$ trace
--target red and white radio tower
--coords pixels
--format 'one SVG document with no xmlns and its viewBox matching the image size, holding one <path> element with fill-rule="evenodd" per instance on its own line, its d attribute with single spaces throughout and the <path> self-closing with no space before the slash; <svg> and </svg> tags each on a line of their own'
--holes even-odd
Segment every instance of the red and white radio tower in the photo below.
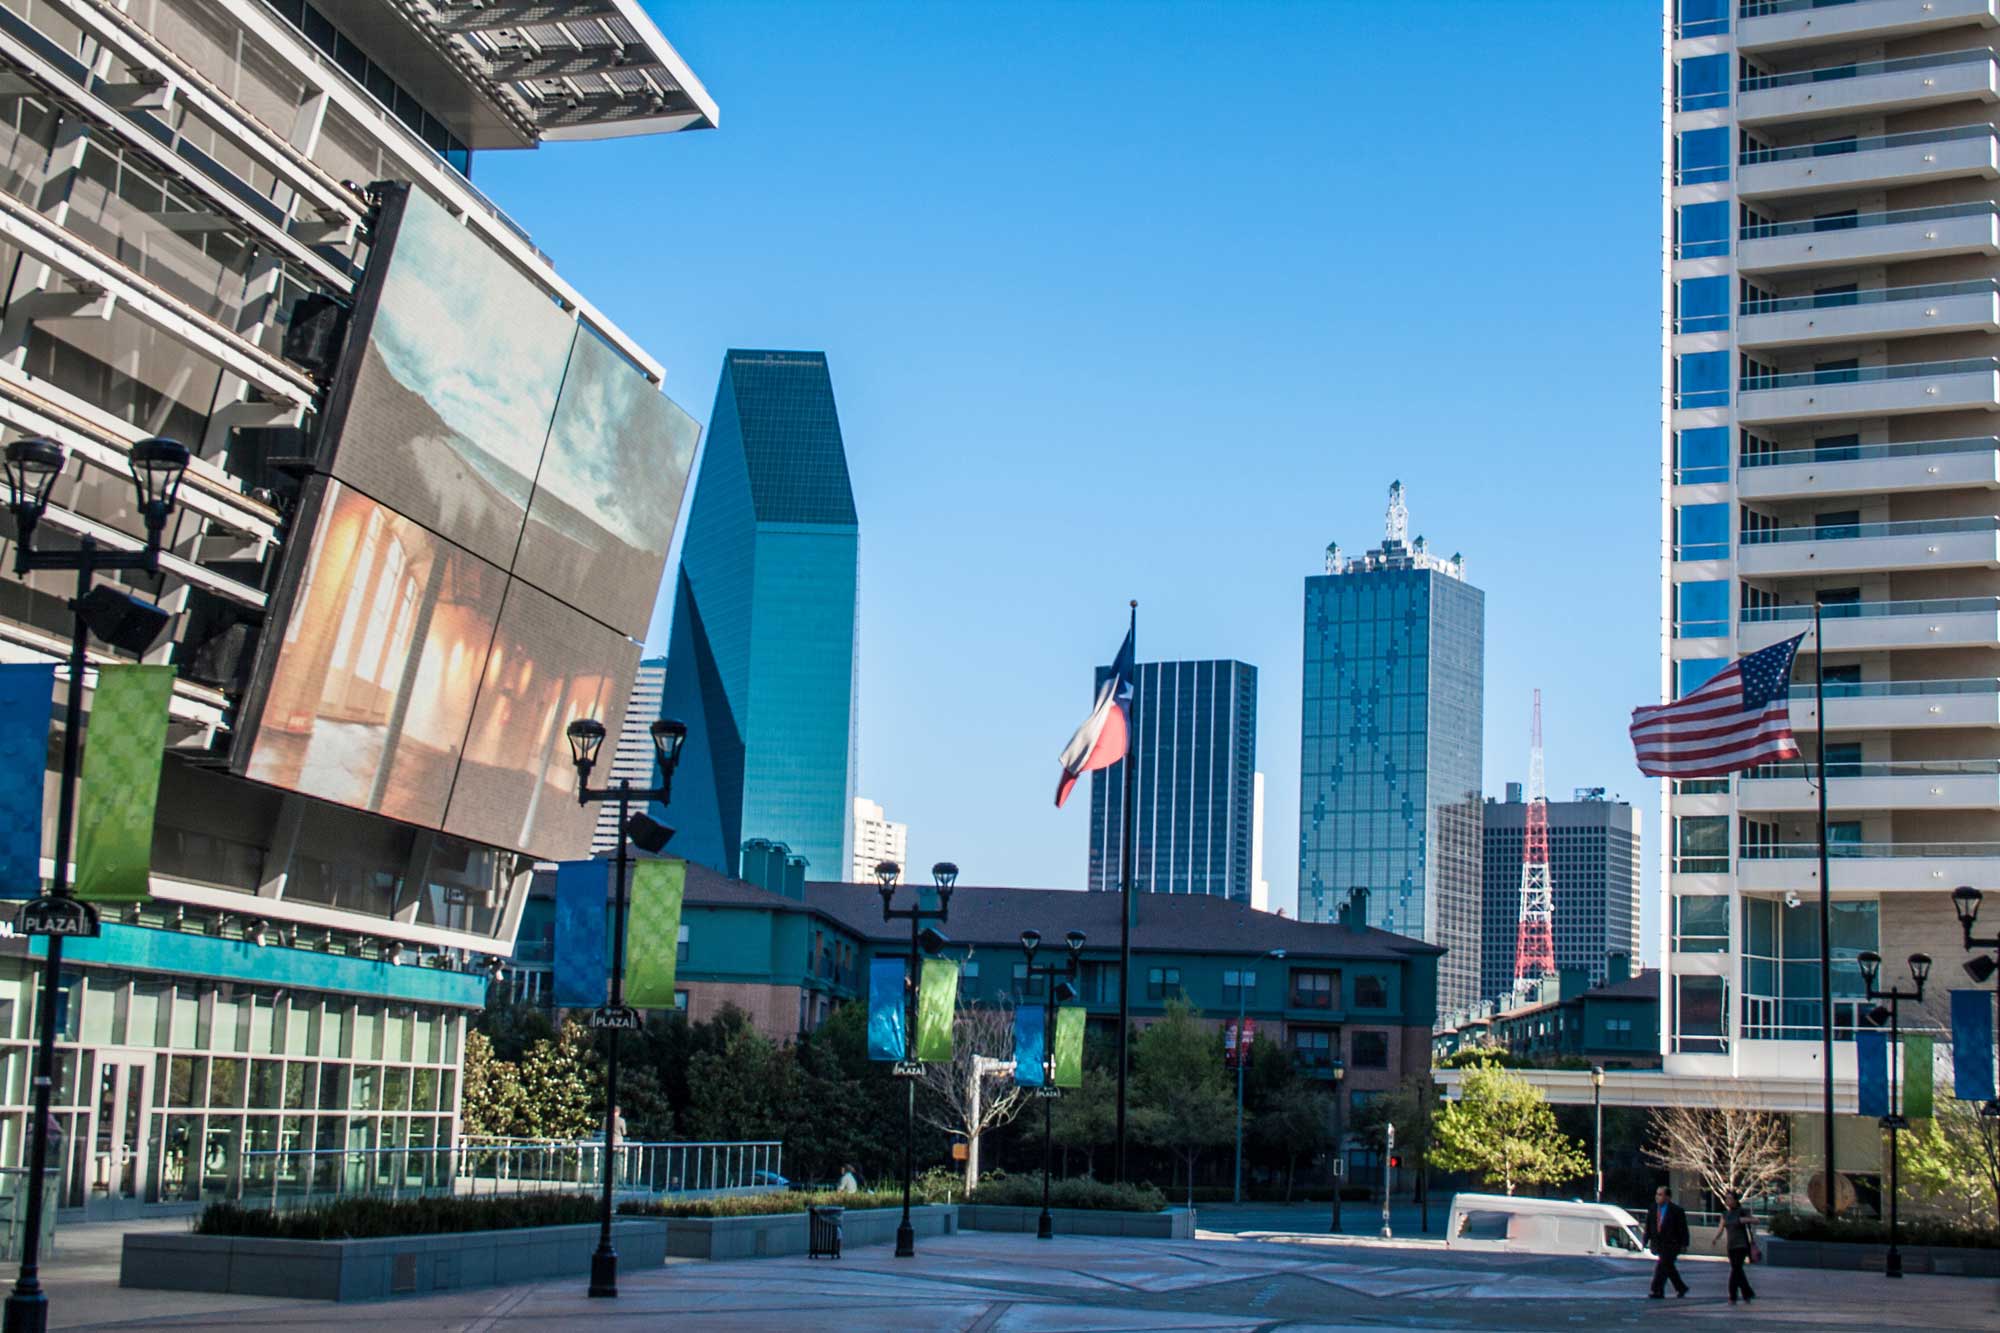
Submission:
<svg viewBox="0 0 2000 1333">
<path fill-rule="evenodd" d="M 1549 858 L 1548 817 L 1543 754 L 1540 689 L 1534 691 L 1530 765 L 1521 880 L 1516 966 L 1516 988 L 1524 991 L 1531 982 L 1555 973 L 1552 926 L 1553 904 Z"/>
</svg>

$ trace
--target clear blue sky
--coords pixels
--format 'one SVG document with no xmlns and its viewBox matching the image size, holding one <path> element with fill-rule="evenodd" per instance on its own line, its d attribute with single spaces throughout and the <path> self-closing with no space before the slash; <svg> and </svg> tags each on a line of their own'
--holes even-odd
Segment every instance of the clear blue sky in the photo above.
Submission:
<svg viewBox="0 0 2000 1333">
<path fill-rule="evenodd" d="M 1281 906 L 1295 894 L 1302 577 L 1319 569 L 1329 539 L 1355 551 L 1378 541 L 1387 483 L 1408 484 L 1414 528 L 1442 552 L 1463 551 L 1487 599 L 1487 790 L 1525 775 L 1530 689 L 1544 689 L 1550 792 L 1600 783 L 1651 806 L 1623 733 L 1628 709 L 1655 696 L 1658 563 L 1659 18 L 1638 0 L 1484 4 L 799 4 L 693 0 L 651 9 L 721 106 L 720 130 L 478 157 L 474 179 L 525 225 L 568 277 L 669 368 L 668 392 L 705 421 L 726 347 L 823 348 L 830 357 L 861 519 L 860 790 L 911 826 L 912 860 L 955 859 L 969 883 L 1081 886 L 1088 800 L 1052 809 L 1057 751 L 1089 705 L 1091 669 L 1117 647 L 1128 597 L 1140 599 L 1140 657 L 1237 657 L 1261 669 L 1259 765 L 1267 774 L 1266 872 Z"/>
</svg>

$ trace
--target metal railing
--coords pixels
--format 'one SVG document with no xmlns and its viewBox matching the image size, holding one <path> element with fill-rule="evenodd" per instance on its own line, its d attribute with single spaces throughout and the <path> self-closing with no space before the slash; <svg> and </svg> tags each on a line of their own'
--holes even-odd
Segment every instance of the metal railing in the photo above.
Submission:
<svg viewBox="0 0 2000 1333">
<path fill-rule="evenodd" d="M 1782 87 L 1850 79 L 1888 73 L 1922 70 L 1964 64 L 1994 62 L 1994 53 L 1989 49 L 1976 49 L 1856 63 L 1741 78 L 1738 83 L 1739 91 L 1748 92 Z"/>
<path fill-rule="evenodd" d="M 1830 681 L 1824 683 L 1824 695 L 1829 699 L 1916 697 L 1948 695 L 2000 694 L 2000 678 L 1967 678 L 1963 679 L 1868 681 L 1854 682 Z M 1795 696 L 1795 701 L 1807 701 L 1811 696 L 1801 693 Z"/>
<path fill-rule="evenodd" d="M 2000 370 L 2000 358 L 1983 357 L 1943 361 L 1854 367 L 1746 376 L 1739 382 L 1739 389 L 1744 392 L 1869 382 L 1878 382 L 1946 375 L 1973 374 L 1990 374 Z"/>
<path fill-rule="evenodd" d="M 2000 857 L 2000 843 L 1982 842 L 1928 842 L 1829 843 L 1828 859 L 1885 859 L 1968 858 Z M 1813 843 L 1771 843 L 1740 846 L 1738 853 L 1738 861 L 1801 860 L 1818 859 L 1819 844 Z"/>
<path fill-rule="evenodd" d="M 1857 0 L 1743 0 L 1738 12 L 1742 19 L 1796 11 L 1833 7 L 1857 2 Z"/>
<path fill-rule="evenodd" d="M 1873 618 L 1971 613 L 1976 614 L 2000 613 L 2000 597 L 1963 597 L 1959 598 L 1822 603 L 1821 610 L 1823 619 Z M 1812 620 L 1814 608 L 1809 604 L 1744 608 L 1741 613 L 1742 623 L 1781 622 L 1808 622 Z"/>
<path fill-rule="evenodd" d="M 1879 777 L 2000 776 L 2000 759 L 1956 759 L 1951 760 L 1877 761 L 1832 761 L 1827 764 L 1827 778 Z M 1741 774 L 1745 779 L 1808 779 L 1816 777 L 1817 764 L 1813 761 L 1785 761 L 1757 766 Z"/>
<path fill-rule="evenodd" d="M 1739 153 L 1739 165 L 1747 165 L 1849 154 L 1931 144 L 1996 138 L 1992 125 L 1944 128 L 1887 135 L 1858 137 L 1787 146 L 1745 150 Z"/>
<path fill-rule="evenodd" d="M 2000 531 L 2000 517 L 1979 515 L 1967 517 L 1884 522 L 1828 524 L 1742 531 L 1739 535 L 1740 546 L 1905 536 L 1938 535 Z"/>
<path fill-rule="evenodd" d="M 1816 446 L 1811 448 L 1742 452 L 1739 465 L 1744 468 L 1946 455 L 2000 451 L 2000 437 L 1987 436 L 1955 439 L 1877 444 L 1855 444 Z M 2000 281 L 1992 285 L 2000 291 Z"/>
<path fill-rule="evenodd" d="M 1902 224 L 1907 223 L 1993 215 L 2000 212 L 2000 207 L 1986 200 L 1965 203 L 1868 213 L 1817 217 L 1806 219 L 1743 225 L 1738 230 L 1739 239 L 1746 240 Z"/>
<path fill-rule="evenodd" d="M 1990 294 L 2000 291 L 2000 280 L 1987 279 L 1897 287 L 1820 293 L 1803 296 L 1746 301 L 1740 303 L 1738 313 L 1745 316 L 1913 301 L 1964 295 Z"/>
<path fill-rule="evenodd" d="M 275 1208 L 346 1196 L 405 1198 L 438 1195 L 498 1195 L 598 1188 L 603 1182 L 607 1156 L 602 1141 L 478 1138 L 451 1145 L 359 1149 L 310 1148 L 245 1151 L 229 1197 L 238 1202 Z M 714 1142 L 620 1142 L 611 1154 L 614 1190 L 623 1195 L 702 1195 L 758 1192 L 783 1187 L 783 1144 L 779 1141 L 722 1141 Z"/>
</svg>

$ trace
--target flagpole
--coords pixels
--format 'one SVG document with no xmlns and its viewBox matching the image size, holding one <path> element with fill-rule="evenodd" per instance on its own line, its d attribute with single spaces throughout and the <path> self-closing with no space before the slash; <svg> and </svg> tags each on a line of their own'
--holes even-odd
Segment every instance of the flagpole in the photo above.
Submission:
<svg viewBox="0 0 2000 1333">
<path fill-rule="evenodd" d="M 1116 1101 L 1115 1180 L 1122 1184 L 1126 1179 L 1127 1155 L 1127 1090 L 1129 1063 L 1132 898 L 1135 827 L 1135 783 L 1138 711 L 1137 707 L 1136 599 L 1131 601 L 1129 635 L 1133 645 L 1133 704 L 1128 730 L 1128 749 L 1123 761 L 1124 771 L 1122 816 L 1123 820 L 1121 859 L 1121 923 L 1119 981 L 1118 1059 Z"/>
<path fill-rule="evenodd" d="M 1824 1126 L 1824 1216 L 1834 1218 L 1839 1210 L 1835 1157 L 1834 1046 L 1834 1016 L 1831 969 L 1830 855 L 1828 845 L 1828 795 L 1825 754 L 1826 746 L 1826 719 L 1824 691 L 1824 656 L 1821 595 L 1816 589 L 1813 604 L 1818 794 L 1820 973 L 1822 1008 L 1822 1043 Z"/>
</svg>

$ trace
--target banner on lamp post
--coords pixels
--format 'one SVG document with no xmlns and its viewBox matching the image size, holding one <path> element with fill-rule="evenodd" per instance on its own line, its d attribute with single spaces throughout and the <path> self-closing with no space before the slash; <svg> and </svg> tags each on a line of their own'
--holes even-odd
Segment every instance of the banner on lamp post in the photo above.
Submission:
<svg viewBox="0 0 2000 1333">
<path fill-rule="evenodd" d="M 1996 1098 L 1994 993 L 1982 990 L 1954 990 L 1950 992 L 1953 1039 L 1954 1096 L 1961 1101 L 1991 1102 Z"/>
<path fill-rule="evenodd" d="M 1057 1087 L 1069 1088 L 1080 1087 L 1083 1081 L 1083 1055 L 1086 1020 L 1086 1009 L 1080 1005 L 1069 1005 L 1057 1008 L 1054 1041 L 1054 1082 Z"/>
<path fill-rule="evenodd" d="M 1878 1119 L 1889 1114 L 1888 1093 L 1888 1033 L 1864 1029 L 1856 1032 L 1858 1115 Z"/>
<path fill-rule="evenodd" d="M 75 896 L 94 902 L 144 902 L 148 897 L 154 820 L 175 670 L 171 665 L 118 665 L 99 668 L 86 731 L 77 816 Z"/>
<path fill-rule="evenodd" d="M 871 960 L 869 976 L 868 1055 L 873 1061 L 903 1061 L 906 1052 L 905 1009 L 907 1000 L 905 959 L 879 957 Z"/>
<path fill-rule="evenodd" d="M 918 1021 L 915 1045 L 915 1059 L 924 1062 L 948 1062 L 953 1058 L 954 1044 L 953 1039 L 960 966 L 956 960 L 926 957 L 922 962 L 918 1003 Z"/>
<path fill-rule="evenodd" d="M 41 871 L 44 797 L 56 667 L 52 664 L 0 664 L 0 901 L 40 897 L 44 887 Z"/>
<path fill-rule="evenodd" d="M 595 1008 L 606 1003 L 608 979 L 607 942 L 607 909 L 610 863 L 599 860 L 562 862 L 557 869 L 552 966 L 553 1004 L 560 1008 Z"/>
<path fill-rule="evenodd" d="M 1934 1113 L 1934 1040 L 1930 1035 L 1906 1037 L 1903 1042 L 1903 1069 L 1902 1114 L 1907 1119 L 1931 1119 Z"/>
<path fill-rule="evenodd" d="M 1039 1005 L 1025 1004 L 1015 1009 L 1014 1080 L 1018 1087 L 1040 1087 L 1045 1083 L 1044 1064 L 1046 1055 L 1045 1036 L 1046 1019 L 1044 1011 Z"/>
<path fill-rule="evenodd" d="M 676 859 L 641 860 L 632 866 L 626 937 L 626 974 L 623 1001 L 634 1009 L 675 1007 L 676 966 L 685 882 L 686 862 Z"/>
</svg>

